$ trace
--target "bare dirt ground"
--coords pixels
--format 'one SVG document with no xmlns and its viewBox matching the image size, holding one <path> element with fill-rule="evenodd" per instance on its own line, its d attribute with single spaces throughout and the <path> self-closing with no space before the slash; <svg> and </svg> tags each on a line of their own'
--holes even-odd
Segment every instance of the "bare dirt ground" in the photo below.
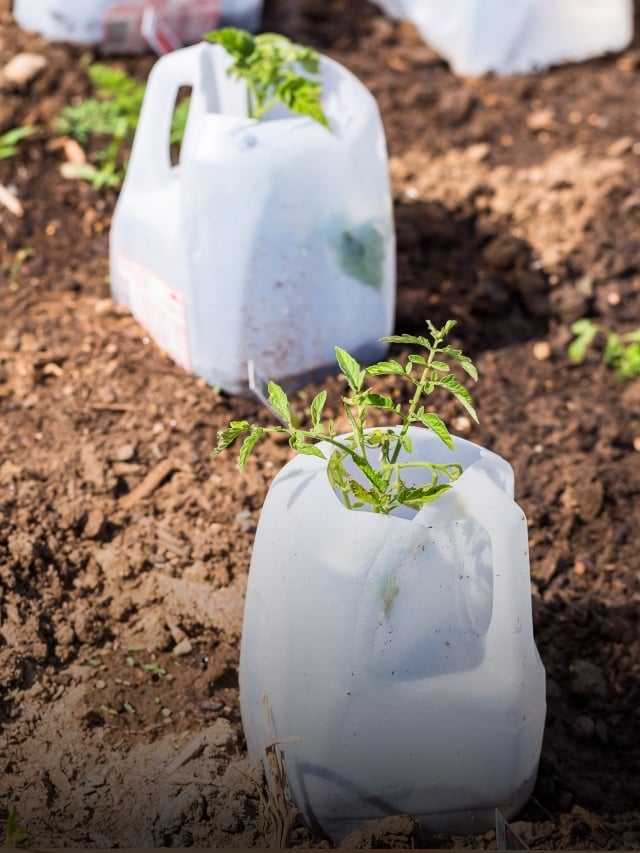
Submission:
<svg viewBox="0 0 640 853">
<path fill-rule="evenodd" d="M 20 51 L 33 51 L 47 60 L 41 74 L 24 86 L 2 86 L 0 132 L 25 124 L 39 126 L 13 157 L 0 161 L 0 183 L 11 187 L 25 210 L 22 216 L 0 207 L 0 822 L 14 803 L 20 821 L 42 845 L 62 847 L 265 846 L 271 838 L 260 817 L 259 791 L 246 761 L 238 702 L 237 669 L 243 602 L 252 540 L 266 488 L 290 451 L 273 440 L 259 447 L 245 477 L 238 476 L 232 455 L 211 459 L 216 433 L 233 417 L 267 417 L 258 402 L 219 394 L 172 364 L 128 313 L 109 300 L 108 234 L 117 193 L 61 177 L 62 152 L 51 124 L 63 105 L 90 92 L 80 48 L 51 43 L 17 28 L 5 6 L 0 15 L 0 68 Z M 481 378 L 475 390 L 481 426 L 452 426 L 508 458 L 516 472 L 516 496 L 529 521 L 535 633 L 548 676 L 548 715 L 538 783 L 516 826 L 531 848 L 640 849 L 640 532 L 637 509 L 640 478 L 640 382 L 618 380 L 595 349 L 582 366 L 568 363 L 569 324 L 585 314 L 621 332 L 640 326 L 640 41 L 622 53 L 518 78 L 457 79 L 410 25 L 391 21 L 365 0 L 274 0 L 266 4 L 264 26 L 313 45 L 353 70 L 377 97 L 387 134 L 398 237 L 397 332 L 422 332 L 423 319 L 458 319 L 457 340 L 477 363 Z M 421 838 L 410 821 L 399 819 L 350 841 L 351 846 L 491 847 L 496 838 Z M 154 57 L 126 58 L 126 67 L 144 81 Z M 328 845 L 299 826 L 291 839 L 295 846 Z M 336 408 L 344 384 L 335 376 L 328 380 L 330 405 Z"/>
</svg>

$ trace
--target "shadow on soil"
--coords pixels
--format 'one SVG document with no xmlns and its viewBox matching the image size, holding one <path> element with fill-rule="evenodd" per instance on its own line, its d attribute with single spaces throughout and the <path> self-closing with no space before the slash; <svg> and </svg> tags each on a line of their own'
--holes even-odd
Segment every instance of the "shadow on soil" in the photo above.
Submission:
<svg viewBox="0 0 640 853">
<path fill-rule="evenodd" d="M 451 317 L 459 320 L 466 347 L 474 351 L 501 348 L 543 335 L 549 320 L 548 284 L 543 273 L 536 268 L 534 253 L 527 243 L 511 234 L 506 224 L 491 231 L 478 227 L 473 214 L 454 212 L 438 201 L 428 202 L 397 202 L 395 208 L 398 254 L 398 305 L 396 319 L 396 332 L 422 333 L 427 317 L 438 325 Z"/>
</svg>

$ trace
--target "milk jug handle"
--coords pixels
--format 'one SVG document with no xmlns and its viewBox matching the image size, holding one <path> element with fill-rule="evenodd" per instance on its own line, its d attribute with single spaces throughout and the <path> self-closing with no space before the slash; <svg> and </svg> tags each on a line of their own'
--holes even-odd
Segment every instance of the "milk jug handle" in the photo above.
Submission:
<svg viewBox="0 0 640 853">
<path fill-rule="evenodd" d="M 195 45 L 166 54 L 155 63 L 149 75 L 127 171 L 127 178 L 135 181 L 146 189 L 152 189 L 159 184 L 165 183 L 171 177 L 170 136 L 177 95 L 181 87 L 195 87 L 201 46 Z"/>
<path fill-rule="evenodd" d="M 469 514 L 484 526 L 491 540 L 493 563 L 493 615 L 488 632 L 512 648 L 529 647 L 533 636 L 527 520 L 520 506 L 494 482 L 483 468 L 482 463 L 469 468 L 465 473 L 467 490 L 465 496 L 465 504 Z"/>
</svg>

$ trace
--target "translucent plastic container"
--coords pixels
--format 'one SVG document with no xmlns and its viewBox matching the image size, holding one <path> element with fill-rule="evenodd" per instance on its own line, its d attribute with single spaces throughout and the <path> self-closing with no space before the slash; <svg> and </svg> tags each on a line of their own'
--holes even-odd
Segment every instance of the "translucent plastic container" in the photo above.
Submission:
<svg viewBox="0 0 640 853">
<path fill-rule="evenodd" d="M 248 388 L 248 363 L 252 361 L 259 374 L 291 388 L 335 369 L 336 344 L 364 360 L 379 358 L 387 349 L 378 339 L 392 332 L 395 309 L 395 237 L 385 138 L 375 98 L 346 68 L 322 56 L 323 105 L 334 132 L 311 119 L 274 109 L 261 122 L 246 117 L 246 87 L 227 76 L 228 55 L 220 46 L 204 43 L 168 54 L 157 62 L 150 76 L 129 166 L 112 222 L 110 251 L 112 298 L 128 306 L 156 342 L 181 366 L 231 394 Z M 169 131 L 176 94 L 181 86 L 192 86 L 190 110 L 178 166 L 170 165 Z"/>
<path fill-rule="evenodd" d="M 241 712 L 250 758 L 261 761 L 269 744 L 281 741 L 290 792 L 309 825 L 338 842 L 365 821 L 397 813 L 413 814 L 429 831 L 453 834 L 480 833 L 495 827 L 495 807 L 510 820 L 526 802 L 535 784 L 545 719 L 545 674 L 533 638 L 526 517 L 513 499 L 513 471 L 501 457 L 460 438 L 451 452 L 427 429 L 412 428 L 413 458 L 462 463 L 466 470 L 450 491 L 415 514 L 408 509 L 393 517 L 346 509 L 330 487 L 322 458 L 295 456 L 274 479 L 262 509 L 252 555 L 245 608 L 240 663 Z"/>
<path fill-rule="evenodd" d="M 17 22 L 23 29 L 38 32 L 49 40 L 86 44 L 103 44 L 108 48 L 122 50 L 128 46 L 140 51 L 146 45 L 139 32 L 143 7 L 151 7 L 167 15 L 171 23 L 174 12 L 180 14 L 180 23 L 174 24 L 183 44 L 195 43 L 206 32 L 218 26 L 233 26 L 255 31 L 259 28 L 263 4 L 262 0 L 13 0 L 13 14 Z M 113 31 L 116 26 L 121 30 L 118 39 Z M 138 31 L 132 34 L 127 30 L 135 26 Z"/>
<path fill-rule="evenodd" d="M 463 75 L 480 75 L 490 71 L 500 74 L 528 73 L 559 63 L 584 60 L 608 52 L 621 50 L 628 46 L 633 36 L 633 0 L 450 0 L 445 9 L 439 0 L 375 0 L 387 14 L 412 21 L 426 41 L 450 63 L 454 72 Z"/>
</svg>

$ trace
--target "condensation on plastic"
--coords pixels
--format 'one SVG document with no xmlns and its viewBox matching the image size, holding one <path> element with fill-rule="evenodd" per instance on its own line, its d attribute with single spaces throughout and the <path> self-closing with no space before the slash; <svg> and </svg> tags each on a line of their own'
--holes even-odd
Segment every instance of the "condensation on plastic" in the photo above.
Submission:
<svg viewBox="0 0 640 853">
<path fill-rule="evenodd" d="M 413 22 L 425 40 L 449 62 L 453 71 L 461 75 L 481 75 L 487 72 L 502 74 L 529 73 L 565 62 L 580 61 L 609 52 L 620 51 L 630 44 L 633 34 L 633 0 L 450 0 L 445 4 L 436 0 L 374 0 L 387 14 Z"/>
<path fill-rule="evenodd" d="M 458 437 L 452 453 L 427 429 L 411 428 L 414 459 L 461 463 L 466 470 L 450 491 L 409 518 L 347 510 L 331 489 L 323 460 L 298 454 L 273 480 L 260 516 L 249 573 L 240 658 L 240 698 L 243 724 L 251 759 L 263 761 L 268 744 L 282 740 L 290 792 L 309 824 L 338 842 L 365 821 L 403 812 L 417 817 L 430 831 L 457 834 L 483 832 L 494 827 L 496 806 L 510 820 L 525 803 L 535 784 L 545 721 L 545 673 L 534 642 L 526 518 L 513 499 L 513 471 L 504 458 Z"/>
<path fill-rule="evenodd" d="M 141 0 L 73 0 L 14 0 L 12 10 L 17 23 L 25 30 L 37 32 L 50 40 L 84 44 L 99 44 L 103 37 L 105 18 L 109 9 L 115 6 L 144 5 Z M 262 0 L 221 0 L 219 25 L 224 26 L 235 26 L 254 31 L 259 27 L 263 4 Z"/>
<path fill-rule="evenodd" d="M 261 121 L 247 118 L 245 87 L 227 75 L 228 56 L 220 46 L 205 43 L 168 54 L 157 62 L 150 75 L 126 178 L 117 204 L 111 230 L 111 286 L 114 299 L 129 306 L 141 324 L 174 360 L 209 383 L 232 393 L 247 391 L 247 362 L 252 361 L 259 374 L 292 388 L 318 375 L 336 370 L 335 345 L 341 346 L 363 360 L 380 358 L 388 348 L 378 340 L 393 331 L 395 304 L 395 237 L 385 135 L 375 99 L 362 83 L 342 65 L 321 56 L 324 108 L 334 132 L 309 118 L 274 109 Z M 170 123 L 177 92 L 181 86 L 192 86 L 191 105 L 178 166 L 170 166 L 168 143 Z M 164 299 L 154 298 L 164 289 Z"/>
</svg>

